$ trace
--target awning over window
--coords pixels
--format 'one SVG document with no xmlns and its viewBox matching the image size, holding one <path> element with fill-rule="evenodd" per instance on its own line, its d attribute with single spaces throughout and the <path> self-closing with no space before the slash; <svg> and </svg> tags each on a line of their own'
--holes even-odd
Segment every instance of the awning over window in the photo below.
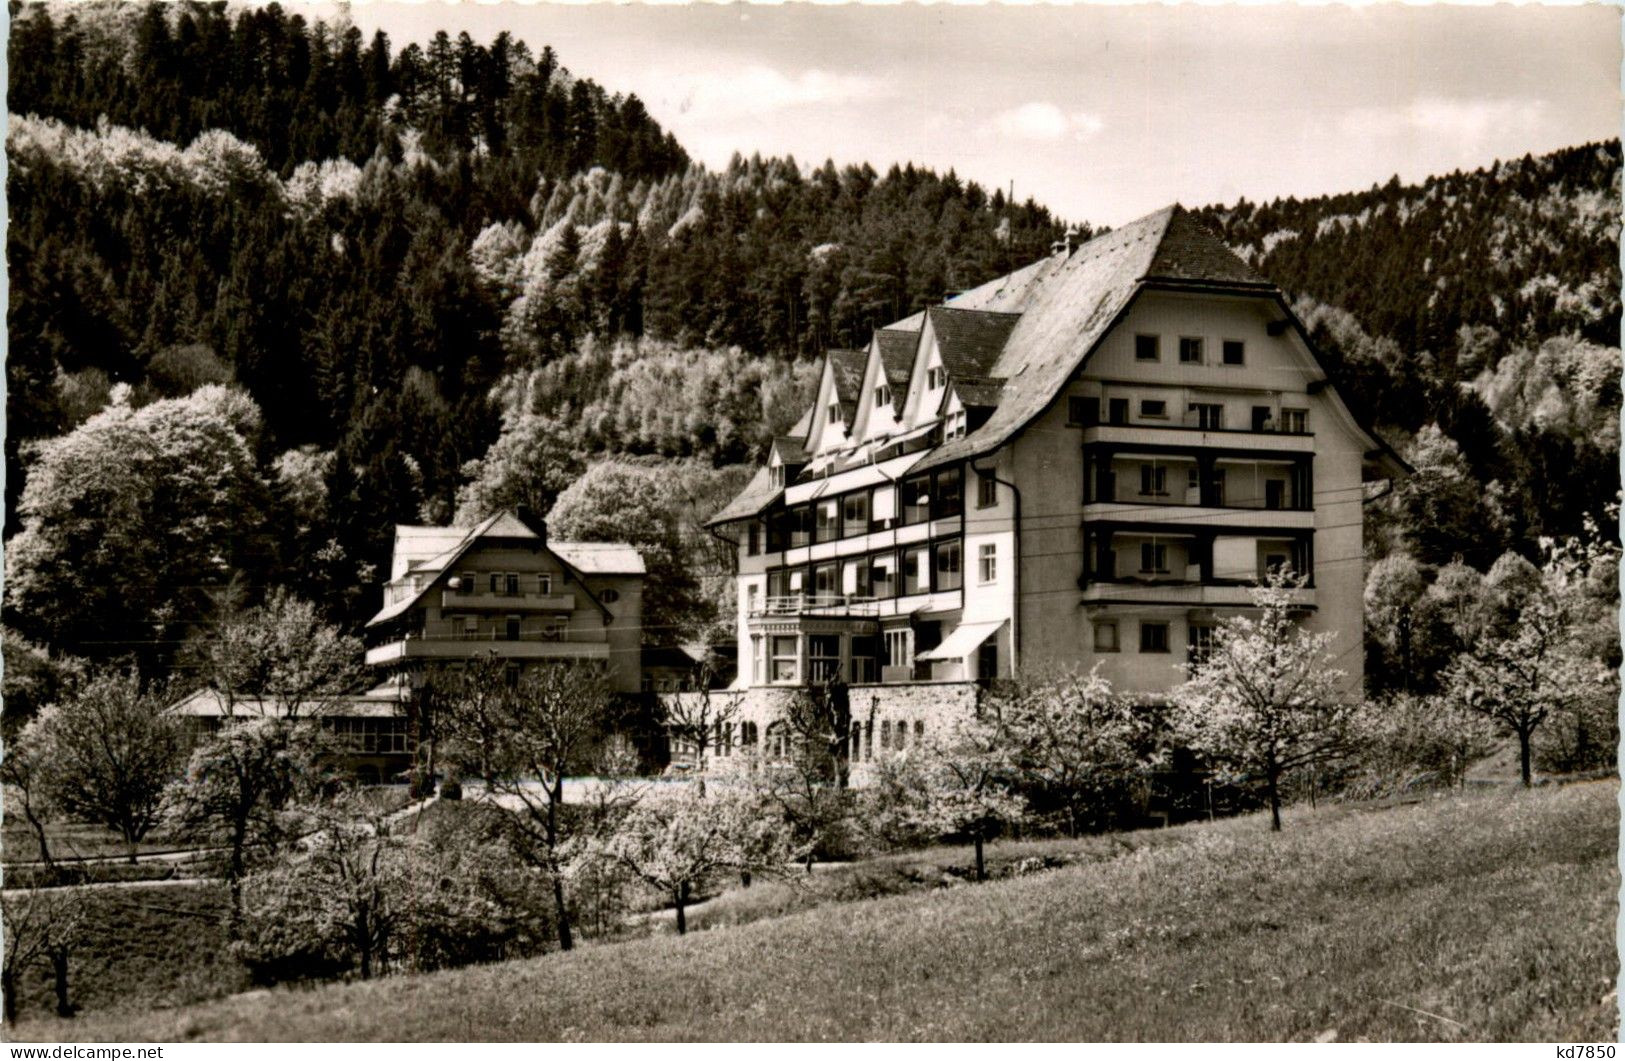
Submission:
<svg viewBox="0 0 1625 1061">
<path fill-rule="evenodd" d="M 897 480 L 909 467 L 918 462 L 918 454 L 912 454 L 874 464 L 859 465 L 819 480 L 792 485 L 786 492 L 785 504 L 792 505 L 834 494 L 843 493 Z"/>
<path fill-rule="evenodd" d="M 991 636 L 1005 624 L 1004 620 L 999 621 L 961 624 L 937 647 L 918 654 L 915 659 L 948 661 L 964 659 L 972 654 Z"/>
<path fill-rule="evenodd" d="M 935 420 L 924 425 L 895 436 L 879 440 L 875 444 L 877 451 L 886 449 L 928 436 L 940 426 Z"/>
</svg>

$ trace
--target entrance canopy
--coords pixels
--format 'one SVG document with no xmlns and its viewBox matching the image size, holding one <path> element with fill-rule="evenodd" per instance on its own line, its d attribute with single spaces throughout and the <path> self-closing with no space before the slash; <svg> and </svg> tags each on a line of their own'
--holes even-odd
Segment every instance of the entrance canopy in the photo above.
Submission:
<svg viewBox="0 0 1625 1061">
<path fill-rule="evenodd" d="M 991 636 L 1005 624 L 1005 619 L 991 622 L 962 623 L 937 647 L 918 654 L 915 659 L 947 661 L 960 660 L 973 654 Z"/>
</svg>

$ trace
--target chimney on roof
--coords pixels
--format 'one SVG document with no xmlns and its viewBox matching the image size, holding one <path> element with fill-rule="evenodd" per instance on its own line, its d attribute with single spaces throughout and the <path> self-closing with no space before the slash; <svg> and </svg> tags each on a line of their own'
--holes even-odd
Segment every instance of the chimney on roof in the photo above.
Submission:
<svg viewBox="0 0 1625 1061">
<path fill-rule="evenodd" d="M 1069 227 L 1065 233 L 1064 238 L 1051 244 L 1051 254 L 1063 254 L 1070 256 L 1078 246 L 1080 233 L 1075 227 Z"/>
<path fill-rule="evenodd" d="M 540 544 L 547 545 L 547 527 L 545 521 L 537 515 L 534 509 L 524 505 L 516 506 L 515 514 L 521 523 L 535 532 L 540 540 Z"/>
</svg>

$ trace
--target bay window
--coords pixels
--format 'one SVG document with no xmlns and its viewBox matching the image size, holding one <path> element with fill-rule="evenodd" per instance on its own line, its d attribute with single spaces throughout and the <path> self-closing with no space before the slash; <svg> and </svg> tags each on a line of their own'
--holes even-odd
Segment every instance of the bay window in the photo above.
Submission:
<svg viewBox="0 0 1625 1061">
<path fill-rule="evenodd" d="M 832 634 L 826 635 L 811 635 L 807 638 L 808 650 L 808 676 L 810 681 L 821 682 L 837 677 L 840 671 L 840 636 Z"/>
<path fill-rule="evenodd" d="M 794 682 L 797 677 L 798 651 L 796 636 L 775 636 L 770 639 L 771 663 L 771 680 L 775 682 Z"/>
</svg>

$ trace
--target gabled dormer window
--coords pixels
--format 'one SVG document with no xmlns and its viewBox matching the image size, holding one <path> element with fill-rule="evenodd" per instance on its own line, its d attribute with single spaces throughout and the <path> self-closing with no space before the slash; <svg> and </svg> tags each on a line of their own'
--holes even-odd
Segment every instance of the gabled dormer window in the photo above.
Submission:
<svg viewBox="0 0 1625 1061">
<path fill-rule="evenodd" d="M 890 406 L 892 402 L 892 394 L 888 384 L 882 384 L 875 387 L 873 393 L 873 402 L 875 407 Z"/>
<path fill-rule="evenodd" d="M 928 391 L 933 391 L 941 389 L 946 384 L 946 374 L 945 369 L 940 366 L 934 366 L 928 369 L 927 378 L 927 387 Z"/>
<path fill-rule="evenodd" d="M 842 422 L 842 412 L 839 402 L 832 402 L 827 408 L 827 419 L 830 424 L 838 424 Z"/>
<path fill-rule="evenodd" d="M 947 419 L 944 431 L 944 439 L 952 439 L 964 436 L 966 432 L 966 420 L 964 411 L 960 410 L 951 414 Z"/>
<path fill-rule="evenodd" d="M 785 484 L 784 466 L 780 465 L 770 466 L 770 483 L 776 489 L 782 489 Z"/>
</svg>

